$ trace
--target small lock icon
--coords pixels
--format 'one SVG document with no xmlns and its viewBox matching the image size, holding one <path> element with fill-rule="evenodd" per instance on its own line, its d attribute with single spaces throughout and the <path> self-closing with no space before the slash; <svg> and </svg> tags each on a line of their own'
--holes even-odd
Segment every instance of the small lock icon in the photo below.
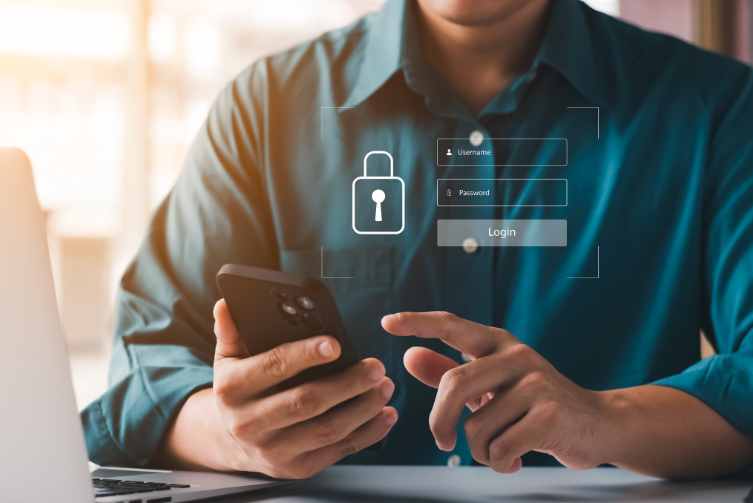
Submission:
<svg viewBox="0 0 753 503">
<path fill-rule="evenodd" d="M 356 178 L 352 185 L 352 229 L 359 234 L 400 234 L 405 229 L 405 185 L 403 180 L 399 177 L 394 176 L 394 162 L 392 156 L 387 151 L 371 151 L 364 158 L 364 175 Z M 369 176 L 367 160 L 373 154 L 382 154 L 388 156 L 390 163 L 390 176 Z"/>
<path fill-rule="evenodd" d="M 451 189 L 448 188 L 446 192 L 446 194 L 449 198 L 451 195 Z"/>
</svg>

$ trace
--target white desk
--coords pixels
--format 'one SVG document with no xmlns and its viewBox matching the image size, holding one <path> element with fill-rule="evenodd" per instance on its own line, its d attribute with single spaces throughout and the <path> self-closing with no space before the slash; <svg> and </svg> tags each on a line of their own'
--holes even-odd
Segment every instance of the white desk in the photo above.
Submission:
<svg viewBox="0 0 753 503">
<path fill-rule="evenodd" d="M 523 468 L 520 472 L 510 475 L 497 474 L 485 467 L 465 467 L 335 466 L 307 480 L 295 484 L 241 496 L 219 499 L 217 503 L 246 503 L 264 501 L 279 503 L 351 503 L 432 503 L 461 503 L 608 502 L 740 502 L 753 503 L 753 481 L 668 482 L 613 468 L 598 468 L 587 471 L 575 471 L 563 468 Z"/>
</svg>

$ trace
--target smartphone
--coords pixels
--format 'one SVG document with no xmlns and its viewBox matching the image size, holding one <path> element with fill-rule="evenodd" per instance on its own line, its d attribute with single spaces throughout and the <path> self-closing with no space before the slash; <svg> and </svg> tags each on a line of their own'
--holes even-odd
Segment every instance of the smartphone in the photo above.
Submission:
<svg viewBox="0 0 753 503">
<path fill-rule="evenodd" d="M 226 264 L 220 270 L 216 279 L 220 291 L 228 306 L 230 314 L 251 356 L 266 352 L 281 344 L 306 339 L 323 333 L 333 337 L 340 343 L 341 353 L 337 360 L 307 369 L 278 385 L 282 389 L 287 389 L 309 381 L 333 375 L 343 371 L 359 361 L 350 340 L 334 299 L 328 288 L 318 280 L 307 276 L 241 265 Z M 386 444 L 386 437 L 365 449 L 373 451 L 379 450 Z"/>
<path fill-rule="evenodd" d="M 341 354 L 337 360 L 308 369 L 280 384 L 280 388 L 286 389 L 310 381 L 339 373 L 358 362 L 356 355 L 333 297 L 326 286 L 315 278 L 283 272 L 239 265 L 227 264 L 222 267 L 217 276 L 217 284 L 228 305 L 230 314 L 251 356 L 266 352 L 281 344 L 305 339 L 322 334 L 330 335 L 338 341 L 341 347 Z"/>
</svg>

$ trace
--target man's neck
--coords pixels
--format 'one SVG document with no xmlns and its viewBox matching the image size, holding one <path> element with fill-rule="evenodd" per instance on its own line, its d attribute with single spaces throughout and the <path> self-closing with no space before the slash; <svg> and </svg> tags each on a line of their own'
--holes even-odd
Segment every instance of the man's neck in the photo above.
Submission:
<svg viewBox="0 0 753 503">
<path fill-rule="evenodd" d="M 522 2 L 520 6 L 487 21 L 474 23 L 455 22 L 440 16 L 418 0 L 417 17 L 423 55 L 431 65 L 443 75 L 469 109 L 475 114 L 479 113 L 490 100 L 507 86 L 513 78 L 529 69 L 535 57 L 545 29 L 549 0 L 533 0 Z"/>
</svg>

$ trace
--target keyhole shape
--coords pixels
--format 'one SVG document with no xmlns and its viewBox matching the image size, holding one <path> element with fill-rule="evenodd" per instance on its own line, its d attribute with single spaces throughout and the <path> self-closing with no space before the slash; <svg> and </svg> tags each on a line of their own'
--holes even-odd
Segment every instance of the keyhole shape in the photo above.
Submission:
<svg viewBox="0 0 753 503">
<path fill-rule="evenodd" d="M 375 221 L 382 222 L 382 217 L 381 204 L 385 199 L 385 194 L 382 190 L 378 189 L 373 191 L 372 196 L 372 200 L 377 203 L 375 217 Z"/>
</svg>

